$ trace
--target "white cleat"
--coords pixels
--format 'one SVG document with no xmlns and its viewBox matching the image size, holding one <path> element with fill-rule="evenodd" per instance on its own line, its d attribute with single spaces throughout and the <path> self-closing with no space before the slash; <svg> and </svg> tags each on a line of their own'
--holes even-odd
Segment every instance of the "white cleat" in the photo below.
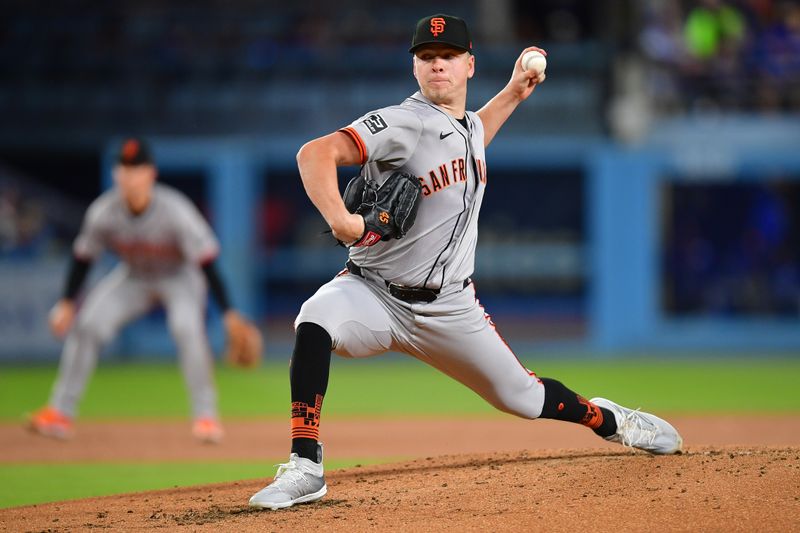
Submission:
<svg viewBox="0 0 800 533">
<path fill-rule="evenodd" d="M 273 482 L 252 496 L 249 501 L 250 507 L 275 510 L 289 507 L 296 504 L 313 502 L 322 498 L 327 492 L 327 487 L 324 477 L 324 470 L 322 462 L 322 446 L 320 442 L 318 450 L 319 463 L 300 457 L 294 453 L 290 454 L 289 462 L 278 465 L 278 469 Z"/>
<path fill-rule="evenodd" d="M 609 441 L 636 448 L 655 454 L 673 454 L 681 452 L 683 441 L 680 435 L 674 427 L 664 420 L 652 414 L 626 408 L 604 398 L 594 398 L 589 401 L 596 405 L 607 409 L 614 413 L 617 426 L 616 434 L 604 438 Z"/>
</svg>

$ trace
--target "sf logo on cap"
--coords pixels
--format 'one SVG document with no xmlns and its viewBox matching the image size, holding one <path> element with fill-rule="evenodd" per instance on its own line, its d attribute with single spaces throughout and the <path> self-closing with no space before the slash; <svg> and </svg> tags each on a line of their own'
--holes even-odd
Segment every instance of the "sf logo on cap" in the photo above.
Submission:
<svg viewBox="0 0 800 533">
<path fill-rule="evenodd" d="M 436 37 L 444 31 L 446 22 L 442 17 L 431 18 L 430 25 L 430 30 L 433 36 Z"/>
</svg>

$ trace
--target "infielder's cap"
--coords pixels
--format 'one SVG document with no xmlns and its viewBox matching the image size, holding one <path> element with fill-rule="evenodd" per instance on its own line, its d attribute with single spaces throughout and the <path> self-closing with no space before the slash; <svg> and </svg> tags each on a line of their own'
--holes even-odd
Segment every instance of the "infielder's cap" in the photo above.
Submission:
<svg viewBox="0 0 800 533">
<path fill-rule="evenodd" d="M 472 53 L 472 43 L 466 23 L 462 18 L 444 14 L 437 14 L 422 18 L 418 21 L 409 52 L 414 53 L 416 49 L 424 45 L 437 43 L 451 46 Z"/>
<path fill-rule="evenodd" d="M 127 166 L 133 166 L 153 163 L 153 159 L 148 146 L 141 138 L 128 138 L 122 143 L 118 158 L 118 163 Z"/>
</svg>

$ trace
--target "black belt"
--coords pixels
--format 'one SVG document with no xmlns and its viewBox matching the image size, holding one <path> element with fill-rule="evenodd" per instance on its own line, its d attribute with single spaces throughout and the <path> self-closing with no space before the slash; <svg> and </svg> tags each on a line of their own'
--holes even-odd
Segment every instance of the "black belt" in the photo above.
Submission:
<svg viewBox="0 0 800 533">
<path fill-rule="evenodd" d="M 424 302 L 429 303 L 435 301 L 440 293 L 440 289 L 409 287 L 384 280 L 391 295 L 398 299 L 409 303 L 418 302 Z M 361 268 L 349 259 L 346 264 L 346 267 L 349 272 L 363 278 L 364 276 Z M 471 280 L 468 278 L 463 281 L 463 288 L 467 288 Z"/>
</svg>

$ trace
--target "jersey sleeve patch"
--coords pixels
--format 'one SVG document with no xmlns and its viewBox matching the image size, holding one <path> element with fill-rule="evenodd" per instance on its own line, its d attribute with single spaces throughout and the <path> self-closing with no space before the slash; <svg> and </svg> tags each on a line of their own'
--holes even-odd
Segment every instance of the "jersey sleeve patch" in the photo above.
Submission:
<svg viewBox="0 0 800 533">
<path fill-rule="evenodd" d="M 366 126 L 371 134 L 374 135 L 387 128 L 388 126 L 385 120 L 381 115 L 376 113 L 368 116 L 363 122 Z"/>
<path fill-rule="evenodd" d="M 350 136 L 356 144 L 363 159 L 362 163 L 369 162 L 381 162 L 389 168 L 396 168 L 404 164 L 414 152 L 419 141 L 423 127 L 421 120 L 417 114 L 410 110 L 402 109 L 396 106 L 371 111 L 358 118 L 342 131 Z"/>
</svg>

